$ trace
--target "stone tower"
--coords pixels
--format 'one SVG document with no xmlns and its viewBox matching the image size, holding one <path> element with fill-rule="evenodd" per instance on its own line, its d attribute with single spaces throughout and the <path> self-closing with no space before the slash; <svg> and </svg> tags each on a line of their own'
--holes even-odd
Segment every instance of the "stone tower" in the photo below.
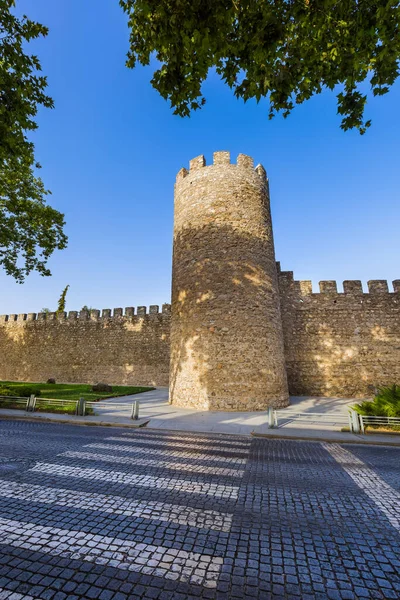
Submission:
<svg viewBox="0 0 400 600">
<path fill-rule="evenodd" d="M 190 161 L 190 170 L 181 169 L 177 176 L 175 192 L 171 343 L 170 402 L 179 406 L 210 410 L 262 410 L 270 406 L 279 407 L 288 405 L 288 397 L 280 307 L 267 178 L 264 168 L 260 165 L 254 168 L 252 158 L 242 154 L 238 155 L 237 164 L 231 164 L 229 152 L 215 152 L 213 166 L 206 166 L 204 157 L 200 156 Z"/>
</svg>

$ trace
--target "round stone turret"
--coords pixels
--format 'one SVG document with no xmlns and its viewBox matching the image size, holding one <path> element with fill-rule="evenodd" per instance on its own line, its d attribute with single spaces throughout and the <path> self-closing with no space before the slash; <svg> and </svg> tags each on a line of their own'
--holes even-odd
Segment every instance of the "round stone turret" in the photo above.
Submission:
<svg viewBox="0 0 400 600">
<path fill-rule="evenodd" d="M 178 406 L 209 410 L 263 410 L 270 406 L 279 407 L 288 405 L 288 394 L 276 266 L 271 220 L 268 184 L 264 168 L 260 165 L 254 168 L 252 159 L 245 155 L 238 155 L 237 164 L 230 164 L 229 152 L 216 152 L 212 166 L 205 166 L 204 156 L 200 156 L 190 161 L 190 170 L 182 169 L 178 174 L 175 189 L 174 245 L 173 262 L 171 346 L 170 402 Z"/>
</svg>

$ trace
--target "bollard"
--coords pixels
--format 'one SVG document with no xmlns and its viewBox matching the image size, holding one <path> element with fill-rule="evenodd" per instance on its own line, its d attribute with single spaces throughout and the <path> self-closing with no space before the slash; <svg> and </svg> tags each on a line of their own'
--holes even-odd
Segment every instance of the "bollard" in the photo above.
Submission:
<svg viewBox="0 0 400 600">
<path fill-rule="evenodd" d="M 78 402 L 77 407 L 77 415 L 80 416 L 85 416 L 86 409 L 85 405 L 85 401 L 83 397 L 81 397 Z"/>
<path fill-rule="evenodd" d="M 139 418 L 139 401 L 135 401 L 132 405 L 131 419 L 136 420 L 140 419 Z"/>
<path fill-rule="evenodd" d="M 271 407 L 269 407 L 268 410 L 268 428 L 274 428 L 275 423 L 274 414 L 274 409 Z"/>
<path fill-rule="evenodd" d="M 351 413 L 352 423 L 352 429 L 353 433 L 358 434 L 360 433 L 360 423 L 359 416 L 357 412 L 353 410 Z"/>
</svg>

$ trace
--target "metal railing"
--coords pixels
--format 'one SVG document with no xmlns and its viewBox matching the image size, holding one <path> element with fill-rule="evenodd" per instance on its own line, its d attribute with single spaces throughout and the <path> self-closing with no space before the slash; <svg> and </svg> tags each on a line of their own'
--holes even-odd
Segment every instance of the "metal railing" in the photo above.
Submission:
<svg viewBox="0 0 400 600">
<path fill-rule="evenodd" d="M 32 395 L 30 397 L 6 396 L 0 396 L 0 402 L 3 404 L 9 402 L 14 406 L 18 405 L 17 409 L 26 411 L 27 412 L 34 412 L 41 409 L 46 409 L 49 404 L 60 408 L 73 405 L 75 416 L 87 416 L 88 412 L 88 408 L 91 408 L 94 415 L 94 409 L 98 402 L 87 401 L 82 397 L 77 400 L 43 398 Z M 130 408 L 130 418 L 133 420 L 139 420 L 139 400 L 133 402 Z M 123 408 L 129 408 L 129 404 L 115 403 L 107 403 L 107 407 L 120 409 Z M 9 408 L 4 406 L 1 408 Z"/>
<path fill-rule="evenodd" d="M 326 413 L 304 412 L 299 412 L 292 410 L 275 410 L 271 408 L 268 411 L 268 428 L 274 428 L 279 426 L 279 421 L 283 421 L 294 422 L 292 421 L 309 422 L 316 421 L 320 423 L 332 424 L 337 423 L 348 424 L 348 419 L 347 415 L 340 413 Z"/>
<path fill-rule="evenodd" d="M 359 416 L 361 432 L 364 433 L 368 425 L 373 426 L 382 427 L 386 426 L 387 427 L 392 427 L 394 426 L 399 427 L 399 434 L 400 432 L 400 417 L 375 416 L 363 415 L 357 415 Z"/>
</svg>

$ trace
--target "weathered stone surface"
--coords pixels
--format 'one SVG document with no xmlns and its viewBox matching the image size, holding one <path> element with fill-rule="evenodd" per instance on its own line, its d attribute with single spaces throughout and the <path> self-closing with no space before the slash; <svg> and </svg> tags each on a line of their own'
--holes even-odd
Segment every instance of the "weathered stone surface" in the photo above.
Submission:
<svg viewBox="0 0 400 600">
<path fill-rule="evenodd" d="M 175 206 L 171 349 L 170 397 L 173 404 L 209 410 L 259 410 L 271 406 L 285 406 L 288 400 L 282 329 L 269 200 L 265 177 L 254 170 L 252 158 L 242 155 L 238 156 L 238 165 L 229 163 L 229 153 L 215 153 L 214 164 L 206 168 L 203 156 L 190 161 L 190 172 L 176 183 Z"/>
</svg>

